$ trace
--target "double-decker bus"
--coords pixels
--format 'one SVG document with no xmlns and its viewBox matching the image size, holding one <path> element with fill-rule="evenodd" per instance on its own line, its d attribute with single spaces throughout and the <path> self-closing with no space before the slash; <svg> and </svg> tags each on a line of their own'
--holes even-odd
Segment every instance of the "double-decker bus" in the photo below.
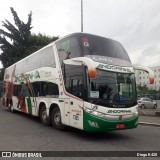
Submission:
<svg viewBox="0 0 160 160">
<path fill-rule="evenodd" d="M 127 53 L 120 43 L 111 39 L 85 33 L 75 33 L 62 38 L 61 38 L 7 68 L 6 68 L 4 76 L 4 86 L 3 105 L 8 108 L 11 112 L 17 110 L 31 115 L 40 117 L 41 122 L 46 125 L 51 124 L 57 129 L 63 130 L 67 126 L 75 127 L 76 128 L 87 131 L 105 131 L 127 129 L 136 128 L 138 123 L 138 112 L 135 77 L 134 71 L 137 69 L 145 70 L 149 74 L 151 84 L 154 80 L 154 74 L 148 67 L 133 66 Z"/>
</svg>

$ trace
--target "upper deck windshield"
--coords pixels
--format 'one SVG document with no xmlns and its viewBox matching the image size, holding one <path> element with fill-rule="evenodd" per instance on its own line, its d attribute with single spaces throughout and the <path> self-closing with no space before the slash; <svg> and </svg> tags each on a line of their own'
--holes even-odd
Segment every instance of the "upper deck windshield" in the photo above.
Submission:
<svg viewBox="0 0 160 160">
<path fill-rule="evenodd" d="M 92 58 L 92 56 L 101 56 L 103 60 L 105 57 L 109 57 L 118 59 L 123 60 L 128 62 L 127 65 L 131 63 L 130 59 L 126 51 L 120 43 L 114 40 L 102 37 L 89 34 L 81 33 L 76 33 L 78 34 L 73 34 L 69 36 L 59 40 L 56 43 L 57 48 L 60 61 L 71 58 L 88 56 L 88 57 Z M 105 62 L 108 63 L 108 61 Z"/>
<path fill-rule="evenodd" d="M 82 51 L 82 53 L 85 55 L 83 56 L 90 55 L 105 56 L 120 59 L 125 60 L 129 62 L 130 62 L 130 59 L 126 51 L 120 43 L 116 41 L 111 39 L 98 36 L 87 34 L 81 34 L 78 36 Z"/>
<path fill-rule="evenodd" d="M 88 88 L 89 94 L 88 92 L 89 101 L 95 104 L 108 107 L 129 107 L 133 106 L 134 103 L 136 103 L 136 88 L 134 74 L 126 73 L 117 73 L 100 70 L 97 69 L 97 75 L 95 78 L 91 78 L 90 81 L 89 90 Z"/>
</svg>

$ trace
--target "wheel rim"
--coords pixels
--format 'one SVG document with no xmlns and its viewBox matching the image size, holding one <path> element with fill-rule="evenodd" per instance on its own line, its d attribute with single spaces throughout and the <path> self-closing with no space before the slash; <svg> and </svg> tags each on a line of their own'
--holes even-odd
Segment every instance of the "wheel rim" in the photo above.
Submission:
<svg viewBox="0 0 160 160">
<path fill-rule="evenodd" d="M 45 121 L 46 123 L 47 119 L 47 112 L 45 111 L 42 112 L 42 117 L 43 121 Z"/>
<path fill-rule="evenodd" d="M 60 111 L 57 111 L 54 115 L 54 121 L 56 125 L 60 125 L 61 123 L 61 116 Z"/>
</svg>

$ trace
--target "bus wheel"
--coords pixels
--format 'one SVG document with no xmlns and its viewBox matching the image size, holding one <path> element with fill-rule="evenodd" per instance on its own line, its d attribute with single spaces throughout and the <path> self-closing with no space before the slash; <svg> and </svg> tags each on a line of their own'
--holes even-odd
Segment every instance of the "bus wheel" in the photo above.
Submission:
<svg viewBox="0 0 160 160">
<path fill-rule="evenodd" d="M 59 130 L 65 130 L 65 125 L 62 124 L 61 119 L 61 113 L 59 108 L 57 107 L 55 107 L 52 112 L 51 119 L 53 127 Z"/>
<path fill-rule="evenodd" d="M 42 107 L 40 111 L 40 119 L 42 124 L 46 125 L 50 125 L 51 123 L 51 121 L 49 117 L 47 117 L 47 113 L 45 105 L 43 106 Z"/>
</svg>

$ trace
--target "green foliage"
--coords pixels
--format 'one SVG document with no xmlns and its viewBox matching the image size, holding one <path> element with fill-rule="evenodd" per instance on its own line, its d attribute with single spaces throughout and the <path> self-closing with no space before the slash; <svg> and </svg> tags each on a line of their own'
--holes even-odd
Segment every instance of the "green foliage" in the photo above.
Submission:
<svg viewBox="0 0 160 160">
<path fill-rule="evenodd" d="M 137 91 L 139 95 L 147 94 L 148 92 L 148 88 L 145 84 L 144 86 L 138 85 L 137 87 Z"/>
<path fill-rule="evenodd" d="M 2 21 L 2 25 L 5 29 L 6 30 L 0 29 L 0 48 L 2 52 L 0 56 L 0 61 L 2 62 L 3 68 L 0 73 L 0 80 L 4 79 L 3 78 L 4 69 L 10 66 L 16 62 L 29 55 L 37 50 L 58 39 L 58 37 L 52 37 L 40 34 L 40 32 L 38 35 L 34 34 L 31 34 L 32 25 L 31 27 L 32 19 L 32 12 L 29 13 L 27 23 L 25 23 L 19 19 L 19 18 L 16 12 L 13 8 L 10 8 L 13 16 L 15 25 L 11 24 L 8 20 Z"/>
</svg>

